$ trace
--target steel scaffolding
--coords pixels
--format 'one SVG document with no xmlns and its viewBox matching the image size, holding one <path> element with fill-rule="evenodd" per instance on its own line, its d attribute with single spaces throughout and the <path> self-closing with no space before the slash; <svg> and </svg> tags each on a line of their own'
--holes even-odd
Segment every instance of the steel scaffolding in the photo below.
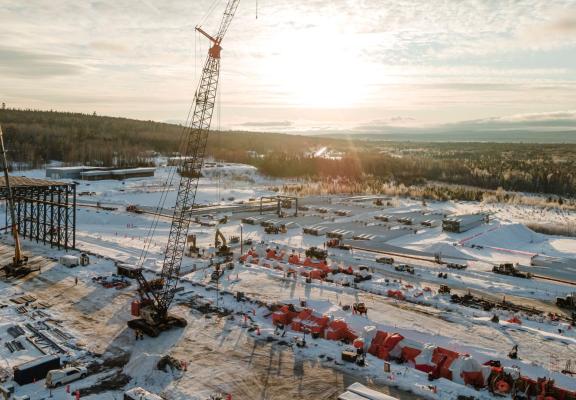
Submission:
<svg viewBox="0 0 576 400">
<path fill-rule="evenodd" d="M 16 220 L 21 237 L 64 249 L 72 249 L 76 247 L 76 185 L 62 182 L 20 177 L 10 177 L 16 212 Z M 4 179 L 0 179 L 0 200 L 6 201 L 7 192 Z M 12 225 L 7 207 L 5 207 L 5 217 L 6 225 L 4 229 L 9 229 Z"/>
</svg>

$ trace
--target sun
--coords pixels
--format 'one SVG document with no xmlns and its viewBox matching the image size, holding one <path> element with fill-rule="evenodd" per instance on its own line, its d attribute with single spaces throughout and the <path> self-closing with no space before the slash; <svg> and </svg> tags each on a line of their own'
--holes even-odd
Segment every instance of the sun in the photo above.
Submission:
<svg viewBox="0 0 576 400">
<path fill-rule="evenodd" d="M 273 41 L 275 49 L 263 66 L 261 75 L 268 85 L 273 85 L 284 96 L 283 103 L 298 107 L 325 108 L 350 108 L 361 104 L 368 96 L 370 87 L 368 67 L 360 58 L 358 49 L 343 41 L 339 41 L 336 32 L 293 33 L 275 36 Z"/>
</svg>

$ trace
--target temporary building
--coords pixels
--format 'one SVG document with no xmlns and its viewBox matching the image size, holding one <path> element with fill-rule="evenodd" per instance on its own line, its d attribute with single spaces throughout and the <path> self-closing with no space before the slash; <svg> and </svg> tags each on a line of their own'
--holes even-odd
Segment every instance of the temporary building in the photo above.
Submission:
<svg viewBox="0 0 576 400">
<path fill-rule="evenodd" d="M 391 353 L 396 347 L 404 338 L 401 334 L 397 333 L 392 334 L 382 331 L 378 331 L 376 335 L 372 341 L 368 351 L 371 354 L 381 359 L 385 360 L 389 360 L 391 356 Z M 399 355 L 401 354 L 401 349 L 395 353 Z"/>
</svg>

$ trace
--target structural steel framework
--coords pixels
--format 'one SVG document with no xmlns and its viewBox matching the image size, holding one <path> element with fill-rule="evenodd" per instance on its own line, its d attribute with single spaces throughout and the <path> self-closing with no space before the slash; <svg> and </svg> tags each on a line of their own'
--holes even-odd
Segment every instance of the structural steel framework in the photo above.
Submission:
<svg viewBox="0 0 576 400">
<path fill-rule="evenodd" d="M 76 248 L 76 185 L 62 182 L 20 177 L 9 177 L 13 195 L 19 234 L 25 238 L 60 248 L 71 249 Z M 0 178 L 0 200 L 6 201 L 7 192 L 4 178 Z M 5 212 L 6 229 L 12 226 L 7 206 Z"/>
<path fill-rule="evenodd" d="M 264 211 L 263 201 L 276 201 L 277 205 L 276 206 L 276 214 L 281 217 L 282 212 L 282 208 L 292 208 L 292 202 L 296 202 L 294 207 L 295 209 L 293 216 L 298 217 L 298 197 L 292 196 L 280 195 L 275 196 L 264 196 L 260 197 L 260 216 Z"/>
</svg>

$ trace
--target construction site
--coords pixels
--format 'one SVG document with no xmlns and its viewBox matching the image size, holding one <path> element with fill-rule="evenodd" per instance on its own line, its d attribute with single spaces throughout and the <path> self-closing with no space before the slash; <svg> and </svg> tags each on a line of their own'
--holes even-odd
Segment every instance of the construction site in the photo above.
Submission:
<svg viewBox="0 0 576 400">
<path fill-rule="evenodd" d="M 3 171 L 0 194 L 6 219 L 0 246 L 0 397 L 13 400 L 70 399 L 188 400 L 245 399 L 325 399 L 358 400 L 424 399 L 461 400 L 507 398 L 519 399 L 576 400 L 576 238 L 537 233 L 526 227 L 526 221 L 538 218 L 548 222 L 576 220 L 576 212 L 503 204 L 423 200 L 377 195 L 294 196 L 273 191 L 269 181 L 244 164 L 209 162 L 210 174 L 203 174 L 207 141 L 216 104 L 222 44 L 238 8 L 239 0 L 228 0 L 218 29 L 213 33 L 195 27 L 210 45 L 180 145 L 181 157 L 160 159 L 157 168 L 111 170 L 71 167 L 24 171 L 24 176 L 9 175 L 5 142 L 0 139 Z M 250 181 L 235 180 L 232 173 L 223 186 L 219 169 L 253 174 Z"/>
</svg>

